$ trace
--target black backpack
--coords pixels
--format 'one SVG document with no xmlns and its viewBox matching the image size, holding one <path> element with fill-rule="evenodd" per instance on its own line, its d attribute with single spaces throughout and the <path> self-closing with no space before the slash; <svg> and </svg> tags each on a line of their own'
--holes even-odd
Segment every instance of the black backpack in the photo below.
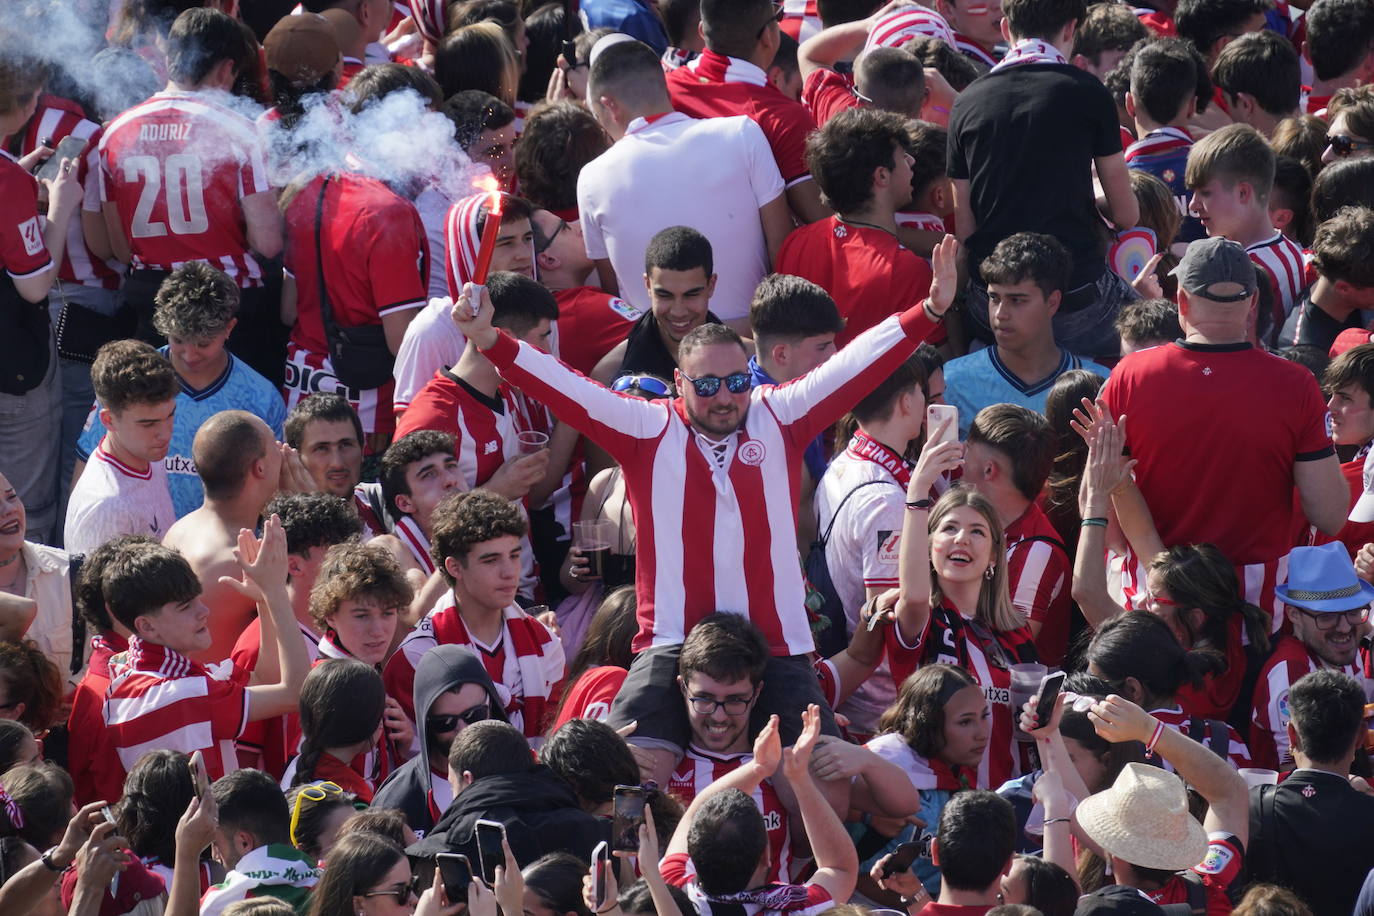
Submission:
<svg viewBox="0 0 1374 916">
<path fill-rule="evenodd" d="M 873 480 L 859 484 L 846 493 L 836 508 L 823 534 L 811 543 L 804 566 L 805 575 L 812 589 L 822 597 L 821 607 L 813 609 L 827 622 L 816 634 L 817 652 L 826 659 L 842 651 L 848 644 L 848 632 L 846 611 L 835 589 L 826 560 L 826 547 L 839 514 L 851 496 L 859 490 L 873 485 L 884 484 L 900 487 L 894 480 Z"/>
</svg>

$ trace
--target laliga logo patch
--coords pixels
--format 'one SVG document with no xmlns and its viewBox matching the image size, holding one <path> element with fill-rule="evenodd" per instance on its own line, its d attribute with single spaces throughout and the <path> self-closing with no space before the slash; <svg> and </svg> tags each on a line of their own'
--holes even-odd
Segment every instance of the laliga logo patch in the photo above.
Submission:
<svg viewBox="0 0 1374 916">
<path fill-rule="evenodd" d="M 625 319 L 631 321 L 638 320 L 644 312 L 622 299 L 613 297 L 607 303 L 610 309 Z"/>
<path fill-rule="evenodd" d="M 1228 866 L 1235 856 L 1229 848 L 1214 844 L 1208 846 L 1208 851 L 1202 863 L 1196 867 L 1196 871 L 1205 874 L 1221 874 Z"/>
<path fill-rule="evenodd" d="M 748 440 L 740 445 L 738 451 L 739 460 L 748 466 L 757 467 L 761 465 L 766 455 L 766 448 L 756 440 Z"/>
</svg>

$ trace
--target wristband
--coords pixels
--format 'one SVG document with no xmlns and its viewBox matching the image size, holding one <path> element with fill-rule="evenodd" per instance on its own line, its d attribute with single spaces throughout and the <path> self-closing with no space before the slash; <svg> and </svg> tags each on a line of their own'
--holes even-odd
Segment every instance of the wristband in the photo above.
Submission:
<svg viewBox="0 0 1374 916">
<path fill-rule="evenodd" d="M 907 501 L 904 506 L 909 510 L 929 511 L 934 505 L 934 500 L 928 498 L 925 498 L 913 501 Z"/>
<path fill-rule="evenodd" d="M 1057 817 L 1044 820 L 1042 825 L 1047 826 L 1060 823 L 1071 823 L 1071 818 L 1067 817 Z"/>
<path fill-rule="evenodd" d="M 929 298 L 922 299 L 921 307 L 926 317 L 933 322 L 937 323 L 941 321 L 943 316 L 935 313 L 931 307 Z"/>
<path fill-rule="evenodd" d="M 1108 525 L 1108 519 L 1101 517 L 1089 517 L 1081 519 L 1080 527 L 1099 527 L 1106 528 Z"/>
<path fill-rule="evenodd" d="M 61 866 L 54 862 L 52 858 L 53 854 L 59 849 L 56 845 L 48 849 L 41 854 L 39 861 L 45 868 L 54 873 L 60 873 L 65 871 L 69 866 Z"/>
<path fill-rule="evenodd" d="M 1153 756 L 1155 748 L 1163 733 L 1165 727 L 1162 721 L 1157 720 L 1156 725 L 1151 737 L 1146 745 L 1145 752 L 1147 756 Z"/>
</svg>

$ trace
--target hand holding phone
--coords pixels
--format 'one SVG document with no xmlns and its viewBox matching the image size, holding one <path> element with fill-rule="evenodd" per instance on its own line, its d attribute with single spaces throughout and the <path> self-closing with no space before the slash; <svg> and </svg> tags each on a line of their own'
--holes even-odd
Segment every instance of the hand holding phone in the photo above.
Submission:
<svg viewBox="0 0 1374 916">
<path fill-rule="evenodd" d="M 943 404 L 929 404 L 927 408 L 926 433 L 928 437 L 933 437 L 940 433 L 936 443 L 958 442 L 958 409 L 955 405 Z M 943 432 L 940 432 L 941 422 L 949 421 Z"/>
<path fill-rule="evenodd" d="M 1054 672 L 1046 675 L 1042 681 L 1035 703 L 1035 710 L 1037 721 L 1037 728 L 1044 728 L 1051 722 L 1058 696 L 1062 689 L 1066 676 L 1065 672 Z"/>
<path fill-rule="evenodd" d="M 87 145 L 87 140 L 69 134 L 59 142 L 54 153 L 45 161 L 36 174 L 38 180 L 55 180 L 58 176 L 62 161 L 66 159 L 77 160 Z"/>
<path fill-rule="evenodd" d="M 439 853 L 435 857 L 443 883 L 446 897 L 451 903 L 467 901 L 468 887 L 472 883 L 473 875 L 470 862 L 467 856 L 461 854 Z"/>
<path fill-rule="evenodd" d="M 592 883 L 592 895 L 594 903 L 593 910 L 598 911 L 604 908 L 606 900 L 606 872 L 609 865 L 609 847 L 607 841 L 603 841 L 598 844 L 593 853 L 591 873 Z"/>
<path fill-rule="evenodd" d="M 614 790 L 614 815 L 612 831 L 612 848 L 616 851 L 636 852 L 639 847 L 639 830 L 644 821 L 645 790 L 639 786 L 617 785 Z"/>
<path fill-rule="evenodd" d="M 475 829 L 482 877 L 488 885 L 495 885 L 495 867 L 505 865 L 505 855 L 504 848 L 506 835 L 504 824 L 495 821 L 480 819 L 476 822 Z"/>
<path fill-rule="evenodd" d="M 210 790 L 210 781 L 201 750 L 195 750 L 190 757 L 190 766 L 193 783 L 193 789 L 197 798 L 204 799 Z"/>
</svg>

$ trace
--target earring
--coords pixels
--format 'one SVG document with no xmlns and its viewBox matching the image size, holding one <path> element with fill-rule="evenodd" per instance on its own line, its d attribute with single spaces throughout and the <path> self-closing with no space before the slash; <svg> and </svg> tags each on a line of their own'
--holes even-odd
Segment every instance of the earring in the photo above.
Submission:
<svg viewBox="0 0 1374 916">
<path fill-rule="evenodd" d="M 995 572 L 995 567 L 990 565 L 985 571 L 985 579 L 992 580 L 994 576 Z"/>
</svg>

